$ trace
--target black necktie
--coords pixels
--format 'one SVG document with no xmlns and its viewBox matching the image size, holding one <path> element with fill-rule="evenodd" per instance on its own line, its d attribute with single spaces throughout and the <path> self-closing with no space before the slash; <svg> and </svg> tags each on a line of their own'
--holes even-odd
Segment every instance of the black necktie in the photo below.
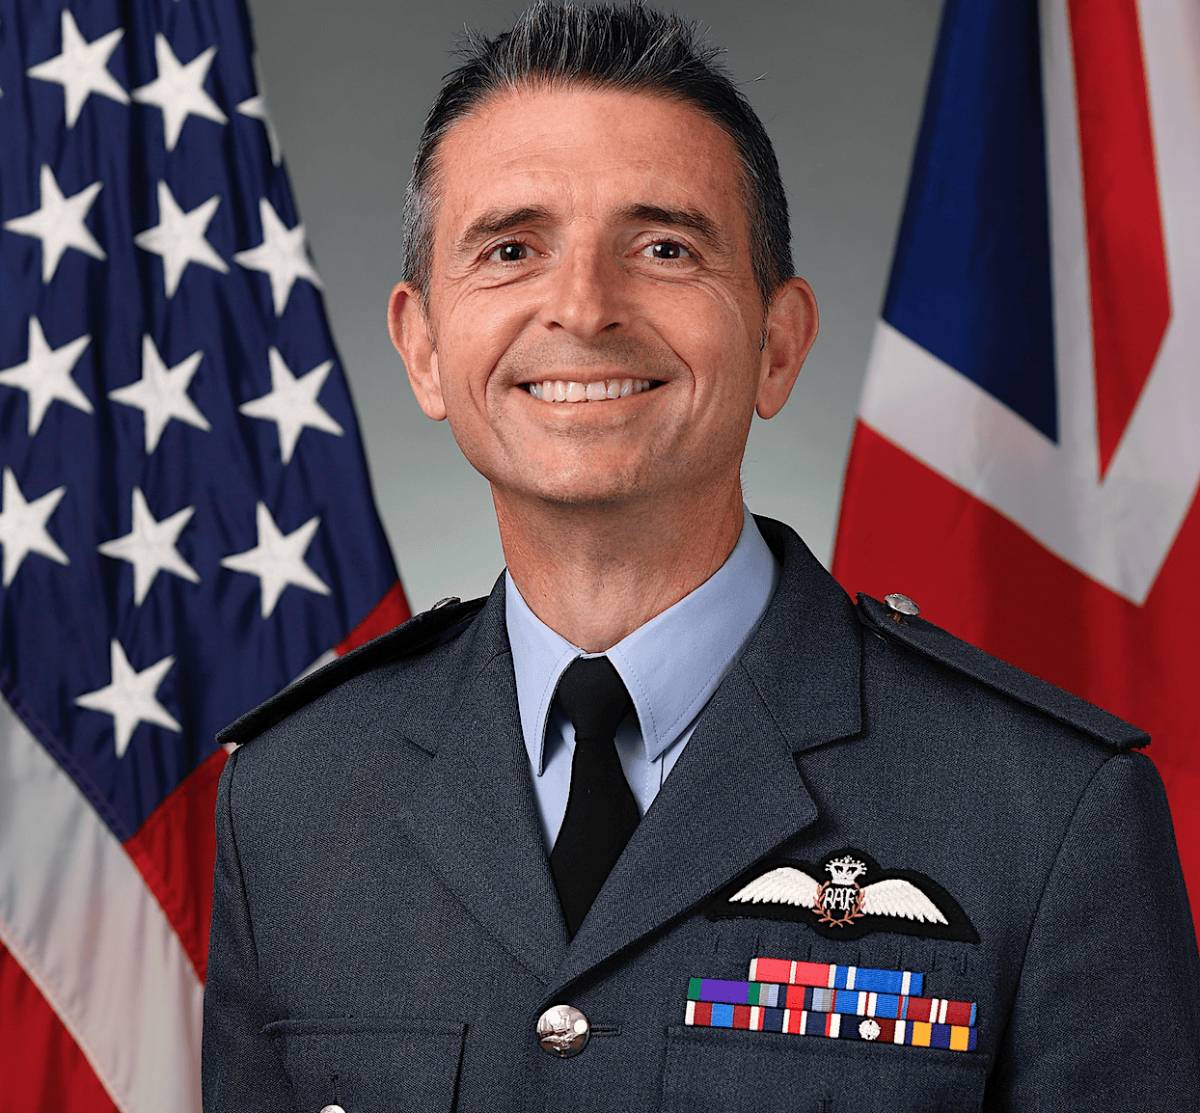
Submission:
<svg viewBox="0 0 1200 1113">
<path fill-rule="evenodd" d="M 557 699 L 576 730 L 569 794 L 564 819 L 551 853 L 550 864 L 570 937 L 574 935 L 640 819 L 639 808 L 621 767 L 614 740 L 616 728 L 631 706 L 630 695 L 608 657 L 576 658 L 563 673 L 557 691 Z"/>
</svg>

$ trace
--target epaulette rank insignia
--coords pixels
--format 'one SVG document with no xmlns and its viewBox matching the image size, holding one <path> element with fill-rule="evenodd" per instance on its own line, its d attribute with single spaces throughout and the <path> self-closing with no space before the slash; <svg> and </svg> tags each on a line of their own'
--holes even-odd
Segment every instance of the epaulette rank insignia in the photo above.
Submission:
<svg viewBox="0 0 1200 1113">
<path fill-rule="evenodd" d="M 246 743 L 302 706 L 309 703 L 351 676 L 400 658 L 410 656 L 454 638 L 470 623 L 486 601 L 486 596 L 464 602 L 456 598 L 444 599 L 396 627 L 296 680 L 270 698 L 242 715 L 217 733 L 216 741 L 223 745 L 240 745 Z"/>
<path fill-rule="evenodd" d="M 1024 671 L 951 634 L 942 628 L 919 617 L 919 608 L 909 597 L 890 593 L 882 601 L 861 592 L 857 594 L 859 621 L 878 634 L 894 640 L 990 687 L 1119 749 L 1148 746 L 1150 739 L 1146 732 L 1111 713 L 1051 683 Z"/>
</svg>

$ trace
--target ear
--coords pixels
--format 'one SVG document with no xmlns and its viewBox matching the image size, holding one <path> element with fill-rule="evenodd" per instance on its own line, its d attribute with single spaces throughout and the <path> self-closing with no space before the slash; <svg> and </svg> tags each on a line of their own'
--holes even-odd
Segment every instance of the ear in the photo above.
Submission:
<svg viewBox="0 0 1200 1113">
<path fill-rule="evenodd" d="M 418 290 L 404 282 L 398 282 L 392 289 L 388 304 L 388 330 L 393 343 L 403 361 L 412 391 L 424 413 L 433 420 L 444 420 L 447 413 L 441 389 L 437 354 L 430 325 Z"/>
<path fill-rule="evenodd" d="M 775 292 L 768 310 L 766 325 L 767 339 L 761 358 L 756 410 L 761 418 L 770 419 L 784 406 L 819 330 L 819 314 L 815 296 L 808 282 L 801 277 L 792 277 Z"/>
</svg>

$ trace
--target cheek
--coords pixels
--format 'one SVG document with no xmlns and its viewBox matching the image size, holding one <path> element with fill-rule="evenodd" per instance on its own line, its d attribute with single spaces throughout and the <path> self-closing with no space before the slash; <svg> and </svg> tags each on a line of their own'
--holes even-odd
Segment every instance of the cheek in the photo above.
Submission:
<svg viewBox="0 0 1200 1113">
<path fill-rule="evenodd" d="M 478 309 L 473 310 L 464 304 L 442 325 L 446 341 L 439 353 L 442 392 L 456 405 L 483 405 L 491 374 L 519 331 L 508 315 L 499 315 Z"/>
<path fill-rule="evenodd" d="M 710 411 L 709 418 L 718 421 L 734 415 L 730 413 L 751 404 L 756 390 L 757 353 L 747 342 L 736 321 L 718 323 L 710 316 L 702 322 L 696 322 L 690 327 L 688 321 L 677 319 L 672 322 L 667 341 L 691 369 L 695 404 L 699 409 Z"/>
<path fill-rule="evenodd" d="M 721 394 L 744 392 L 747 366 L 756 362 L 757 344 L 749 344 L 749 319 L 741 298 L 722 284 L 698 284 L 664 299 L 656 313 L 662 335 L 683 360 L 693 369 L 698 389 Z"/>
</svg>

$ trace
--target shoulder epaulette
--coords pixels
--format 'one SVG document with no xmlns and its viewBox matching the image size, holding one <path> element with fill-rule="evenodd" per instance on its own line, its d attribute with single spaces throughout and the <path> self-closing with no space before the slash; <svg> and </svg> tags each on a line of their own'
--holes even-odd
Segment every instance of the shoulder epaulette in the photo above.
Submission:
<svg viewBox="0 0 1200 1113">
<path fill-rule="evenodd" d="M 467 627 L 486 601 L 486 596 L 464 602 L 454 598 L 443 600 L 427 611 L 419 613 L 398 626 L 296 680 L 270 698 L 242 715 L 217 733 L 216 741 L 221 744 L 244 744 L 304 705 L 311 702 L 347 679 L 382 664 L 429 649 L 453 639 Z"/>
<path fill-rule="evenodd" d="M 858 613 L 864 624 L 954 669 L 1119 749 L 1148 746 L 1150 739 L 1146 732 L 1080 697 L 1020 669 L 951 634 L 942 628 L 916 616 L 916 605 L 903 595 L 886 596 L 886 603 L 863 593 L 857 593 Z"/>
</svg>

